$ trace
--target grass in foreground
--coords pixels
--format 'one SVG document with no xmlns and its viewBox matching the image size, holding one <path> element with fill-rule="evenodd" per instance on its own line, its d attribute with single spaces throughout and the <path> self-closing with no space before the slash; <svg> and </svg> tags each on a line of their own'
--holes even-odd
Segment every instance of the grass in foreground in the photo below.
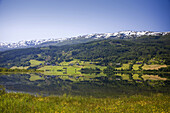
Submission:
<svg viewBox="0 0 170 113">
<path fill-rule="evenodd" d="M 114 98 L 104 98 L 84 97 L 77 96 L 71 97 L 73 96 L 68 96 L 62 95 L 64 96 L 50 97 L 36 97 L 32 95 L 27 94 L 15 93 L 6 93 L 2 95 L 0 95 L 0 112 L 3 113 L 16 113 L 23 112 L 21 113 L 34 112 L 52 113 L 63 112 L 67 112 L 65 113 L 72 112 L 108 112 L 106 113 L 113 112 L 122 112 L 137 113 L 135 112 L 150 113 L 154 112 L 161 113 L 167 113 L 170 109 L 170 105 L 169 100 L 170 102 L 170 96 L 165 95 L 161 94 L 155 94 L 151 96 L 149 96 L 135 95 L 130 97 Z"/>
</svg>

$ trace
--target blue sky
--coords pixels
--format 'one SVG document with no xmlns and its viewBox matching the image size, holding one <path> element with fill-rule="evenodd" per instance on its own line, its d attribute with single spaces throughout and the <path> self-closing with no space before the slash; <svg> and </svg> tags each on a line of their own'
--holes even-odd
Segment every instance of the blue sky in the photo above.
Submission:
<svg viewBox="0 0 170 113">
<path fill-rule="evenodd" d="M 0 42 L 16 42 L 22 40 L 42 39 L 55 38 L 62 38 L 95 33 L 107 33 L 120 31 L 131 30 L 140 31 L 144 30 L 155 31 L 170 31 L 170 0 L 0 0 Z"/>
</svg>

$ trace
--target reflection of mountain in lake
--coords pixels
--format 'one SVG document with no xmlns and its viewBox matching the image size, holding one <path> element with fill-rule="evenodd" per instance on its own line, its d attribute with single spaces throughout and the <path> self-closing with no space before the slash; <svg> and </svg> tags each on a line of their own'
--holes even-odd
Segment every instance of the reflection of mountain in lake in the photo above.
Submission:
<svg viewBox="0 0 170 113">
<path fill-rule="evenodd" d="M 0 75 L 0 85 L 4 85 L 5 86 L 7 90 L 26 92 L 33 93 L 38 93 L 48 95 L 61 95 L 65 93 L 67 94 L 76 95 L 85 95 L 83 96 L 89 95 L 99 97 L 112 96 L 116 96 L 124 94 L 128 95 L 137 94 L 148 94 L 158 92 L 165 93 L 169 93 L 169 82 L 166 78 L 162 78 L 157 75 L 149 75 L 127 74 L 122 74 L 118 73 L 113 75 L 107 76 L 96 76 L 96 75 L 89 77 L 91 76 L 58 76 L 51 76 L 35 74 L 15 74 L 5 75 L 7 74 Z"/>
</svg>

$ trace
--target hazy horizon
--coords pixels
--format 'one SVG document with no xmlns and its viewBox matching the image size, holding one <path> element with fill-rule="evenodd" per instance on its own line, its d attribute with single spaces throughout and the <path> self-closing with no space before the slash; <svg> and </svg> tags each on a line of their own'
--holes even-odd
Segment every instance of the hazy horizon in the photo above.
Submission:
<svg viewBox="0 0 170 113">
<path fill-rule="evenodd" d="M 165 32 L 170 31 L 170 1 L 168 0 L 106 0 L 61 0 L 25 0 L 0 0 L 0 42 L 17 42 L 23 40 L 45 39 L 54 38 L 67 38 L 82 35 L 97 33 L 111 33 L 121 31 L 125 31 L 129 30 L 134 31 L 148 31 Z"/>
</svg>

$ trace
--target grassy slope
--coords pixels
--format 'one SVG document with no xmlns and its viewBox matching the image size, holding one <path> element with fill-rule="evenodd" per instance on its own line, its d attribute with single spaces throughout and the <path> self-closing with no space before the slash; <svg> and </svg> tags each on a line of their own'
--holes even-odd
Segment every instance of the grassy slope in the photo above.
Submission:
<svg viewBox="0 0 170 113">
<path fill-rule="evenodd" d="M 40 65 L 42 62 L 42 65 L 45 61 L 32 60 L 28 61 L 32 64 L 30 65 L 33 66 Z"/>
<path fill-rule="evenodd" d="M 144 70 L 158 70 L 160 68 L 167 67 L 167 65 L 157 64 L 153 64 L 149 65 L 145 64 L 142 68 Z M 124 64 L 120 67 L 115 69 L 119 70 L 123 69 L 124 70 L 129 69 L 129 64 L 132 64 L 131 63 L 125 64 Z M 132 68 L 134 69 L 132 70 L 139 70 L 139 66 L 143 65 L 141 64 L 134 64 Z M 136 61 L 136 63 L 142 62 L 141 63 L 143 62 L 141 61 Z M 130 62 L 130 61 L 129 60 L 129 62 Z"/>
<path fill-rule="evenodd" d="M 142 68 L 145 70 L 155 70 L 153 69 L 158 70 L 160 68 L 164 67 L 168 67 L 165 65 L 161 65 L 157 64 L 151 65 L 147 65 L 145 64 Z"/>
<path fill-rule="evenodd" d="M 9 69 L 25 69 L 29 68 L 29 66 L 23 67 L 24 66 L 16 67 L 18 66 L 14 66 Z"/>
<path fill-rule="evenodd" d="M 7 93 L 9 94 L 0 95 L 0 112 L 3 113 L 16 113 L 23 112 L 21 113 L 34 112 L 52 113 L 57 112 L 67 112 L 65 113 L 72 112 L 103 112 L 107 113 L 112 112 L 123 112 L 136 113 L 134 112 L 143 113 L 151 113 L 155 112 L 160 113 L 166 113 L 169 111 L 170 107 L 169 108 L 170 104 L 169 102 L 170 100 L 170 96 L 160 94 L 156 94 L 149 96 L 136 95 L 128 97 L 114 98 L 104 98 L 84 97 L 73 97 L 69 96 L 51 97 L 37 97 L 27 94 L 11 93 Z"/>
<path fill-rule="evenodd" d="M 118 68 L 115 69 L 119 70 L 124 69 L 129 69 L 129 64 L 123 64 L 122 67 Z"/>
</svg>

